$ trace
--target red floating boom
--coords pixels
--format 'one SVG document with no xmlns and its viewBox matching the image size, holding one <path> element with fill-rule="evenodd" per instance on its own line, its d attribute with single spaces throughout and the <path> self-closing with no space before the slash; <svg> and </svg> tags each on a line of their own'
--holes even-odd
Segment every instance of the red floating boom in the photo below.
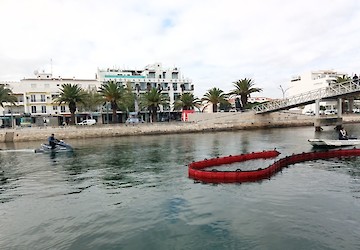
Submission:
<svg viewBox="0 0 360 250">
<path fill-rule="evenodd" d="M 208 159 L 201 161 L 190 163 L 188 166 L 188 173 L 190 178 L 206 182 L 215 183 L 244 182 L 256 181 L 269 178 L 284 167 L 293 164 L 306 161 L 339 157 L 352 156 L 360 156 L 360 149 L 352 148 L 354 149 L 343 149 L 326 151 L 302 153 L 300 154 L 294 154 L 281 159 L 268 166 L 267 168 L 247 171 L 225 171 L 203 170 L 205 168 L 238 162 L 242 162 L 248 160 L 273 158 L 281 154 L 275 150 L 259 152 L 253 152 L 253 153 L 230 156 Z"/>
</svg>

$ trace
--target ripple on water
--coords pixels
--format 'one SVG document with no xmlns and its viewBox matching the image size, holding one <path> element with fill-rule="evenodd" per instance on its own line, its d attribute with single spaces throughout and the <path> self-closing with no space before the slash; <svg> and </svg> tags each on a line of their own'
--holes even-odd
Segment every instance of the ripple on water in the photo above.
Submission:
<svg viewBox="0 0 360 250">
<path fill-rule="evenodd" d="M 277 147 L 284 155 L 312 150 L 306 139 L 313 137 L 313 128 L 291 128 L 293 129 L 231 132 L 221 133 L 122 138 L 112 138 L 97 140 L 73 141 L 77 149 L 74 155 L 38 155 L 12 152 L 0 156 L 0 199 L 6 202 L 0 204 L 0 248 L 8 249 L 175 249 L 360 249 L 359 193 L 359 159 L 339 159 L 301 163 L 289 166 L 269 179 L 254 183 L 220 184 L 204 184 L 189 179 L 186 164 L 194 160 L 261 150 Z M 256 162 L 249 162 L 249 168 Z"/>
</svg>

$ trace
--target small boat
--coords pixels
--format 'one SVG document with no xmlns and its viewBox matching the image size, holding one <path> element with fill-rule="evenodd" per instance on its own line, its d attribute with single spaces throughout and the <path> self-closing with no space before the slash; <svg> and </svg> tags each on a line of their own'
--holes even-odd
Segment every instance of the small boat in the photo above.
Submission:
<svg viewBox="0 0 360 250">
<path fill-rule="evenodd" d="M 345 140 L 327 139 L 308 139 L 309 143 L 314 147 L 341 147 L 352 146 L 360 144 L 360 139 L 349 139 Z"/>
<path fill-rule="evenodd" d="M 73 147 L 70 145 L 66 143 L 62 140 L 58 141 L 54 149 L 53 150 L 49 144 L 41 144 L 40 148 L 36 149 L 35 148 L 35 153 L 45 153 L 62 152 L 69 152 L 73 151 Z"/>
</svg>

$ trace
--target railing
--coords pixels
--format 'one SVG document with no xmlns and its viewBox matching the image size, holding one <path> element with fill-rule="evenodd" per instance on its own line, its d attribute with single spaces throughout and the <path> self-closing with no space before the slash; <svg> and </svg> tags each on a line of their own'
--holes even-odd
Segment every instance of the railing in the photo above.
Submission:
<svg viewBox="0 0 360 250">
<path fill-rule="evenodd" d="M 317 89 L 302 93 L 288 98 L 270 101 L 256 106 L 252 109 L 258 114 L 263 113 L 273 112 L 281 110 L 284 110 L 303 105 L 314 103 L 316 100 L 327 99 L 343 96 L 360 92 L 360 84 L 358 80 L 351 80 L 346 82 L 336 83 L 332 83 L 327 87 Z"/>
</svg>

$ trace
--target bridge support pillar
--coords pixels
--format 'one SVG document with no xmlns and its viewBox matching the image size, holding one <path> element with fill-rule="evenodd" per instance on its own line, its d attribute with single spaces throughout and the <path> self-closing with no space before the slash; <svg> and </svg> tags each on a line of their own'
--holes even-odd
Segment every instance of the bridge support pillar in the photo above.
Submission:
<svg viewBox="0 0 360 250">
<path fill-rule="evenodd" d="M 315 116 L 318 118 L 320 114 L 320 100 L 318 99 L 316 99 L 315 104 Z"/>
<path fill-rule="evenodd" d="M 342 117 L 343 106 L 341 105 L 343 105 L 342 100 L 342 98 L 338 98 L 337 102 L 338 100 L 338 104 L 337 115 L 339 117 Z"/>
</svg>

